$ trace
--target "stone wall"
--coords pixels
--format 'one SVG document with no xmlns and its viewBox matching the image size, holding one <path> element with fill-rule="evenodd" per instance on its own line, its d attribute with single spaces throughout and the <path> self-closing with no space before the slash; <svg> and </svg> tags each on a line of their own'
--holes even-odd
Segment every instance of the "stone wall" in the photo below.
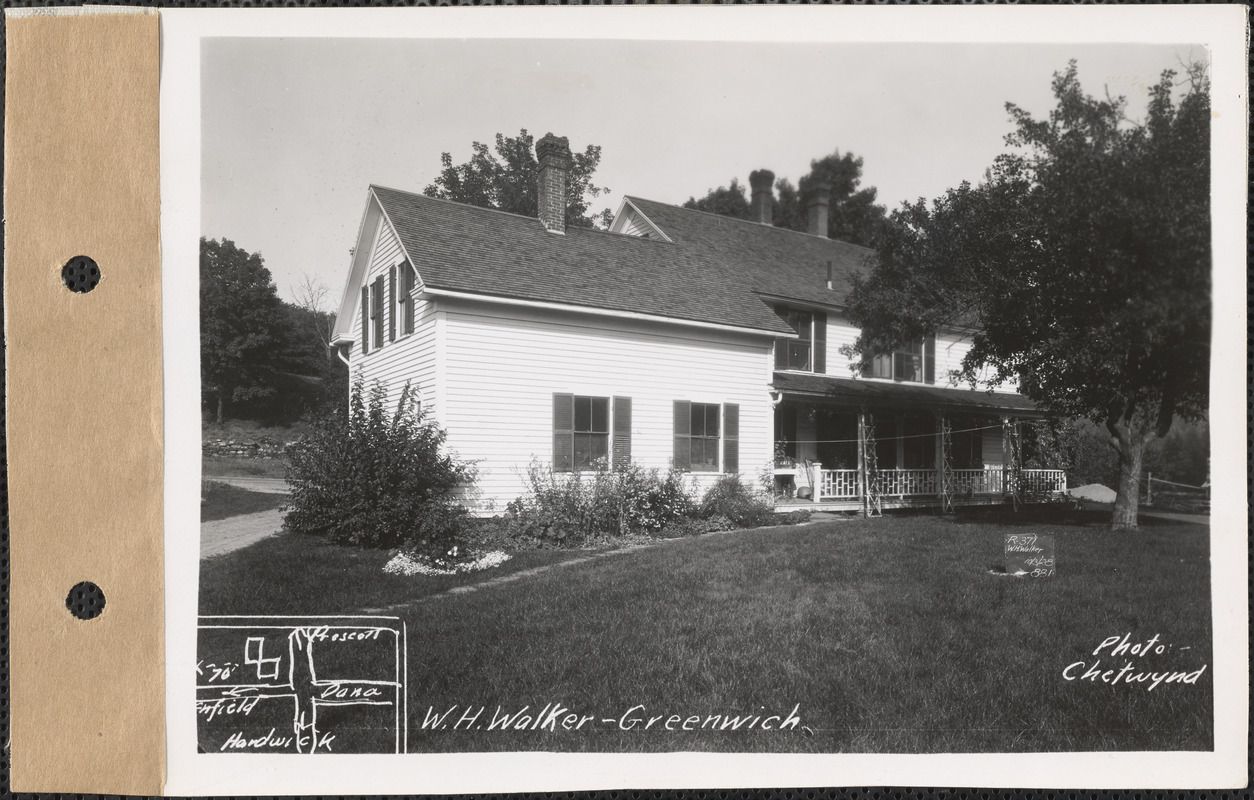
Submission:
<svg viewBox="0 0 1254 800">
<path fill-rule="evenodd" d="M 250 458 L 276 458 L 282 456 L 287 443 L 264 437 L 253 439 L 202 439 L 202 451 L 204 455 Z"/>
</svg>

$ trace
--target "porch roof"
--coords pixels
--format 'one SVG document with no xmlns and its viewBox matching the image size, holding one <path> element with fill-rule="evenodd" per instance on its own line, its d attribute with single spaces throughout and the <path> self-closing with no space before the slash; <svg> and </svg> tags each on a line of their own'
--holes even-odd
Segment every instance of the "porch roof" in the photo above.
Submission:
<svg viewBox="0 0 1254 800">
<path fill-rule="evenodd" d="M 823 375 L 788 372 L 775 372 L 773 383 L 775 389 L 788 395 L 827 400 L 835 404 L 916 409 L 934 409 L 975 413 L 1010 413 L 1016 416 L 1044 416 L 1030 399 L 1017 393 L 981 391 L 971 389 L 949 388 L 907 383 L 854 379 Z"/>
</svg>

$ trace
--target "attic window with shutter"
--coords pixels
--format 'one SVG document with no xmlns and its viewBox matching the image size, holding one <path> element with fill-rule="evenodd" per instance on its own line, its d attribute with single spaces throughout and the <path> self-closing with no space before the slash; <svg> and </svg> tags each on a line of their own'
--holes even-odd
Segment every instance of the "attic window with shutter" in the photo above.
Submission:
<svg viewBox="0 0 1254 800">
<path fill-rule="evenodd" d="M 384 276 L 379 276 L 372 284 L 370 294 L 370 313 L 372 337 L 372 341 L 376 349 L 383 346 L 384 342 Z"/>
<path fill-rule="evenodd" d="M 414 332 L 414 302 L 413 293 L 416 281 L 415 270 L 406 260 L 399 265 L 399 291 L 397 299 L 398 309 L 398 314 L 401 324 L 401 335 L 407 335 Z"/>
</svg>

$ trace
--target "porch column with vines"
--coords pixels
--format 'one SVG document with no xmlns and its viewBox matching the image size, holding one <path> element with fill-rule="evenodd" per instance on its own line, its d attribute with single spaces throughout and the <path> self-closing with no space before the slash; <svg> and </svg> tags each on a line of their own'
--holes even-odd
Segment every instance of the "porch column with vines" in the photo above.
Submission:
<svg viewBox="0 0 1254 800">
<path fill-rule="evenodd" d="M 874 421 L 873 415 L 862 408 L 859 413 L 858 418 L 859 473 L 863 502 L 863 517 L 882 517 L 882 505 L 880 497 Z"/>
<path fill-rule="evenodd" d="M 938 436 L 941 452 L 938 461 L 939 482 L 942 505 L 942 513 L 954 513 L 956 488 L 952 459 L 952 430 L 949 418 L 942 412 L 937 414 L 937 422 Z"/>
</svg>

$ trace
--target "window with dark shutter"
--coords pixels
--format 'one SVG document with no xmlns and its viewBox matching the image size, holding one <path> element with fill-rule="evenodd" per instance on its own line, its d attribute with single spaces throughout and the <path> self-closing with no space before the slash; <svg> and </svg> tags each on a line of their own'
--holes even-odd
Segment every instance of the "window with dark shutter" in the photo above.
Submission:
<svg viewBox="0 0 1254 800">
<path fill-rule="evenodd" d="M 400 294 L 399 298 L 402 335 L 414 333 L 414 300 L 413 295 L 416 279 L 415 272 L 412 266 L 406 261 L 400 265 Z"/>
<path fill-rule="evenodd" d="M 724 426 L 723 431 L 723 473 L 739 473 L 739 408 L 738 404 L 727 403 L 723 407 Z"/>
<path fill-rule="evenodd" d="M 935 336 L 927 336 L 924 341 L 924 382 L 931 384 L 935 383 L 935 353 L 936 343 Z"/>
<path fill-rule="evenodd" d="M 371 311 L 372 335 L 375 349 L 380 348 L 384 343 L 383 330 L 384 317 L 383 298 L 383 276 L 379 276 L 373 283 L 371 290 Z"/>
<path fill-rule="evenodd" d="M 361 290 L 361 351 L 363 355 L 369 353 L 369 291 L 368 287 L 363 286 Z"/>
<path fill-rule="evenodd" d="M 574 410 L 574 396 L 570 394 L 553 394 L 553 470 L 557 472 L 569 472 L 573 470 Z"/>
<path fill-rule="evenodd" d="M 632 409 L 630 397 L 613 397 L 613 430 L 612 461 L 614 468 L 622 468 L 631 464 L 631 437 Z"/>
<path fill-rule="evenodd" d="M 822 312 L 814 312 L 813 321 L 812 372 L 826 374 L 827 323 L 827 315 Z"/>
<path fill-rule="evenodd" d="M 812 347 L 814 336 L 814 323 L 816 315 L 812 312 L 789 308 L 785 306 L 777 306 L 774 312 L 798 334 L 796 339 L 776 339 L 775 368 L 808 371 L 812 370 Z"/>
<path fill-rule="evenodd" d="M 673 433 L 674 437 L 673 458 L 673 466 L 679 470 L 686 471 L 690 469 L 690 426 L 691 422 L 690 409 L 690 403 L 686 401 L 674 401 Z"/>
<path fill-rule="evenodd" d="M 394 266 L 389 269 L 388 284 L 388 314 L 387 312 L 388 340 L 392 342 L 396 341 L 396 316 L 397 280 L 397 268 Z"/>
<path fill-rule="evenodd" d="M 674 401 L 674 461 L 676 468 L 683 470 L 719 472 L 720 421 L 721 406 L 717 404 L 693 403 L 686 401 Z"/>
<path fill-rule="evenodd" d="M 610 445 L 610 399 L 566 394 L 554 394 L 554 439 L 553 470 L 561 472 L 602 469 L 609 465 Z"/>
</svg>

